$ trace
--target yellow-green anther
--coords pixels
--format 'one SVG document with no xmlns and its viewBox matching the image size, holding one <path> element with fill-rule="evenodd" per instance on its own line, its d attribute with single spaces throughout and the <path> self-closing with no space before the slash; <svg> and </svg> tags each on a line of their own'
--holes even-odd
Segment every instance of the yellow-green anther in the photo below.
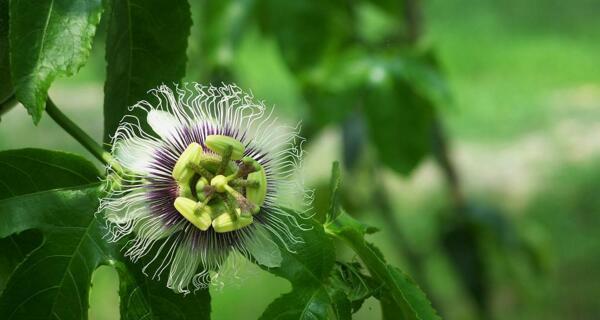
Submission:
<svg viewBox="0 0 600 320">
<path fill-rule="evenodd" d="M 178 212 L 191 223 L 202 231 L 206 231 L 210 227 L 212 222 L 210 208 L 209 206 L 203 206 L 198 210 L 197 202 L 193 200 L 183 197 L 177 197 L 174 203 L 175 208 Z"/>
<path fill-rule="evenodd" d="M 248 184 L 246 188 L 246 198 L 250 201 L 260 207 L 264 202 L 266 196 L 267 190 L 267 183 L 266 174 L 262 166 L 256 171 L 249 174 L 247 178 Z"/>
<path fill-rule="evenodd" d="M 245 150 L 244 145 L 239 141 L 231 137 L 222 135 L 210 135 L 206 137 L 205 143 L 208 148 L 218 154 L 223 156 L 229 152 L 231 152 L 230 158 L 233 160 L 239 160 L 243 157 Z"/>
<path fill-rule="evenodd" d="M 226 177 L 222 175 L 216 175 L 211 181 L 211 186 L 215 187 L 215 189 L 216 191 L 221 193 L 226 191 L 226 189 L 228 186 L 227 184 L 228 182 Z"/>
<path fill-rule="evenodd" d="M 253 217 L 241 215 L 240 209 L 238 208 L 235 213 L 235 216 L 227 212 L 222 214 L 212 221 L 212 225 L 215 231 L 219 233 L 223 233 L 238 230 L 249 225 L 253 223 Z"/>
<path fill-rule="evenodd" d="M 243 164 L 251 168 L 250 171 L 252 172 L 260 170 L 262 167 L 256 160 L 250 157 L 244 157 L 242 160 Z"/>
<path fill-rule="evenodd" d="M 178 186 L 178 196 L 182 197 L 191 198 L 192 196 L 192 191 L 189 184 L 187 183 L 179 183 Z"/>
<path fill-rule="evenodd" d="M 191 143 L 180 156 L 175 165 L 172 172 L 172 176 L 178 181 L 183 183 L 187 183 L 192 178 L 195 173 L 191 168 L 189 168 L 188 164 L 197 164 L 202 156 L 203 150 L 200 144 L 196 143 Z"/>
<path fill-rule="evenodd" d="M 201 201 L 205 200 L 206 196 L 205 191 L 204 193 L 204 188 L 209 185 L 209 183 L 207 179 L 203 177 L 197 181 L 197 182 L 195 186 L 196 194 L 197 197 L 199 201 Z"/>
</svg>

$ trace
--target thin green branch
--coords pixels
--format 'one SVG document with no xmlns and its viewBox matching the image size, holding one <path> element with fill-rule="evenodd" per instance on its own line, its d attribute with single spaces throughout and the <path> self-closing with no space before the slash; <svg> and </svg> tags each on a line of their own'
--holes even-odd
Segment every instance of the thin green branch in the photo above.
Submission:
<svg viewBox="0 0 600 320">
<path fill-rule="evenodd" d="M 111 165 L 113 169 L 119 173 L 124 173 L 122 168 L 109 152 L 105 151 L 100 144 L 99 144 L 63 113 L 58 108 L 54 102 L 48 97 L 46 104 L 46 111 L 51 118 L 68 133 L 91 153 L 93 156 L 106 165 Z"/>
</svg>

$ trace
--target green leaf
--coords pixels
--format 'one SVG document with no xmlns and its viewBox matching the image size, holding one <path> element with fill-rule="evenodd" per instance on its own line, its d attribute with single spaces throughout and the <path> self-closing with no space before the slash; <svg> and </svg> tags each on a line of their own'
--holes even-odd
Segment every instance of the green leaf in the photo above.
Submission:
<svg viewBox="0 0 600 320">
<path fill-rule="evenodd" d="M 335 262 L 335 254 L 332 241 L 324 232 L 322 226 L 311 220 L 302 222 L 312 229 L 302 230 L 290 223 L 288 224 L 294 235 L 302 237 L 303 243 L 289 243 L 291 253 L 280 240 L 275 240 L 280 247 L 283 259 L 279 268 L 264 268 L 269 272 L 289 280 L 293 287 L 292 291 L 281 296 L 271 303 L 260 318 L 261 319 L 350 319 L 350 304 L 346 297 L 335 288 L 328 285 L 329 278 L 332 273 Z"/>
<path fill-rule="evenodd" d="M 97 24 L 99 23 L 102 10 L 102 0 L 79 1 L 69 0 L 39 0 L 34 3 L 27 1 L 10 1 L 10 65 L 12 73 L 12 82 L 15 88 L 17 99 L 26 107 L 34 122 L 38 123 L 41 118 L 50 85 L 57 76 L 70 76 L 77 72 L 80 67 L 84 65 L 90 53 Z"/>
<path fill-rule="evenodd" d="M 9 14 L 9 0 L 0 0 L 0 102 L 12 94 L 13 90 L 10 74 L 9 53 L 9 42 L 8 38 Z"/>
<path fill-rule="evenodd" d="M 82 157 L 72 154 L 62 152 L 31 148 L 27 149 L 12 150 L 0 152 L 0 200 L 15 196 L 41 191 L 58 188 L 63 188 L 92 183 L 98 181 L 98 171 L 94 165 Z"/>
<path fill-rule="evenodd" d="M 351 303 L 353 312 L 357 312 L 361 307 L 364 301 L 368 298 L 378 293 L 381 286 L 378 282 L 368 275 L 364 274 L 362 266 L 356 262 L 349 263 L 337 262 L 331 278 L 331 285 L 344 292 Z"/>
<path fill-rule="evenodd" d="M 106 243 L 104 225 L 95 215 L 99 194 L 97 187 L 86 186 L 82 189 L 52 189 L 78 186 L 98 180 L 98 172 L 93 165 L 81 157 L 67 153 L 37 149 L 24 149 L 0 152 L 0 288 L 7 287 L 0 300 L 0 311 L 10 319 L 87 319 L 89 287 L 92 273 L 98 265 L 108 263 L 116 265 L 120 275 L 122 319 L 192 319 L 210 319 L 210 298 L 207 291 L 202 291 L 193 296 L 184 297 L 169 290 L 164 283 L 153 281 L 142 274 L 138 267 L 126 262 L 114 262 L 122 258 L 118 253 L 116 244 Z M 41 235 L 45 238 L 42 244 Z"/>
<path fill-rule="evenodd" d="M 363 224 L 351 217 L 347 213 L 343 212 L 333 221 L 325 226 L 327 232 L 335 236 L 348 243 L 358 255 L 368 270 L 372 277 L 378 281 L 382 287 L 382 294 L 381 298 L 388 297 L 392 300 L 383 300 L 388 311 L 392 306 L 396 311 L 396 318 L 413 320 L 414 319 L 421 320 L 440 319 L 427 297 L 413 280 L 407 275 L 398 269 L 386 263 L 380 251 L 370 243 L 366 242 L 364 238 L 366 231 Z M 389 304 L 393 301 L 392 305 Z"/>
<path fill-rule="evenodd" d="M 30 230 L 14 235 L 0 239 L 0 265 L 0 294 L 2 293 L 10 276 L 18 265 L 22 262 L 28 253 L 39 246 L 42 240 L 40 232 L 36 230 Z"/>
<path fill-rule="evenodd" d="M 317 1 L 299 0 L 293 1 L 261 0 L 258 9 L 260 26 L 263 32 L 274 36 L 278 43 L 283 57 L 290 68 L 296 71 L 316 65 L 326 53 L 337 50 L 353 35 L 351 14 L 346 3 L 342 1 Z"/>
<path fill-rule="evenodd" d="M 365 113 L 371 139 L 377 148 L 379 156 L 382 162 L 399 173 L 406 174 L 411 172 L 430 150 L 430 133 L 434 117 L 434 109 L 431 103 L 417 92 L 413 86 L 402 78 L 390 72 L 386 69 L 382 68 L 374 71 L 377 81 L 371 84 L 365 95 Z"/>
<path fill-rule="evenodd" d="M 107 70 L 107 77 L 105 85 L 104 116 L 104 142 L 110 142 L 109 136 L 114 133 L 124 115 L 132 113 L 127 108 L 146 98 L 148 90 L 152 89 L 163 83 L 168 85 L 181 79 L 185 73 L 187 40 L 190 33 L 191 21 L 190 9 L 186 0 L 165 1 L 161 0 L 122 0 L 113 2 L 108 14 L 108 29 L 106 50 Z M 142 116 L 141 110 L 134 110 L 132 114 Z"/>
<path fill-rule="evenodd" d="M 119 274 L 120 282 L 120 288 L 119 292 L 121 301 L 120 307 L 122 320 L 155 319 L 168 319 L 179 320 L 192 319 L 197 320 L 210 319 L 211 306 L 210 303 L 210 297 L 208 289 L 203 289 L 186 296 L 175 293 L 166 287 L 165 283 L 152 280 L 140 272 L 137 267 L 128 262 L 117 264 L 117 270 Z"/>
<path fill-rule="evenodd" d="M 188 53 L 189 57 L 196 57 L 189 61 L 187 79 L 194 79 L 201 78 L 209 82 L 229 81 L 233 80 L 232 68 L 237 51 L 243 37 L 247 33 L 249 26 L 249 21 L 252 17 L 254 7 L 256 0 L 226 0 L 218 1 L 190 0 L 193 22 Z"/>
<path fill-rule="evenodd" d="M 38 149 L 20 149 L 0 152 L 0 200 L 30 193 L 58 188 L 70 187 L 87 184 L 97 181 L 98 172 L 90 162 L 81 157 L 67 153 Z M 9 276 L 26 255 L 38 246 L 41 240 L 39 232 L 31 230 L 22 234 L 16 234 L 0 239 L 0 247 L 2 254 L 0 258 L 0 292 L 3 289 Z"/>
<path fill-rule="evenodd" d="M 0 237 L 5 237 L 25 230 L 38 229 L 44 233 L 43 244 L 28 255 L 11 276 L 0 300 L 0 312 L 8 319 L 87 319 L 89 291 L 91 276 L 96 267 L 107 262 L 112 253 L 113 248 L 102 239 L 105 234 L 104 223 L 98 220 L 94 215 L 98 205 L 99 187 L 95 185 L 82 189 L 66 189 L 46 191 L 0 200 Z"/>
</svg>

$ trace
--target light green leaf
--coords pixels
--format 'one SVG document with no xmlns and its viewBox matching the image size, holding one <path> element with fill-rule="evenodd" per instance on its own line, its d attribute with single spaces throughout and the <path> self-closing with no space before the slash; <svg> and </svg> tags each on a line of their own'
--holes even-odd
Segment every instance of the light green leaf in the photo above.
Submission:
<svg viewBox="0 0 600 320">
<path fill-rule="evenodd" d="M 270 268 L 281 266 L 282 259 L 281 250 L 273 240 L 269 232 L 263 227 L 256 225 L 254 238 L 248 242 L 247 247 L 248 252 L 251 254 L 254 260 L 261 265 Z"/>
<path fill-rule="evenodd" d="M 113 1 L 108 16 L 108 30 L 106 50 L 107 70 L 107 77 L 105 85 L 104 116 L 104 141 L 109 142 L 109 135 L 113 134 L 124 115 L 132 113 L 127 109 L 138 101 L 148 98 L 147 92 L 163 83 L 169 85 L 180 80 L 185 73 L 187 40 L 190 33 L 191 20 L 189 4 L 184 0 L 165 1 L 161 0 L 123 0 Z M 134 110 L 133 115 L 142 116 L 141 110 Z"/>
<path fill-rule="evenodd" d="M 335 219 L 339 215 L 340 211 L 340 194 L 341 177 L 339 161 L 338 163 L 337 161 L 333 163 L 332 168 L 330 182 L 330 203 L 326 221 L 331 221 Z"/>
<path fill-rule="evenodd" d="M 57 76 L 70 76 L 77 72 L 79 68 L 85 64 L 91 50 L 93 39 L 102 11 L 102 0 L 39 0 L 34 2 L 26 1 L 10 1 L 10 65 L 12 73 L 12 82 L 15 88 L 17 99 L 26 107 L 34 122 L 38 123 L 41 118 L 45 105 L 48 90 L 51 84 Z"/>
</svg>

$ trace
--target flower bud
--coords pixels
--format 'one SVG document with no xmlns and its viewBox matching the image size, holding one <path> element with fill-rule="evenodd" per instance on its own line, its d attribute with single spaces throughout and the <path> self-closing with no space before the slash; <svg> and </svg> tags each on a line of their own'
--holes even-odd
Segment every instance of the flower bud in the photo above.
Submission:
<svg viewBox="0 0 600 320">
<path fill-rule="evenodd" d="M 253 223 L 253 217 L 249 216 L 241 215 L 241 211 L 238 207 L 234 213 L 225 212 L 212 221 L 212 225 L 214 229 L 217 233 L 223 233 L 232 231 L 240 229 L 249 225 Z M 232 217 L 233 213 L 235 216 Z"/>
<path fill-rule="evenodd" d="M 200 160 L 203 154 L 203 150 L 200 144 L 196 143 L 191 143 L 180 156 L 175 165 L 172 172 L 172 176 L 179 182 L 187 183 L 192 178 L 195 172 L 187 166 L 191 163 L 197 164 Z"/>
<path fill-rule="evenodd" d="M 244 145 L 239 141 L 231 137 L 222 135 L 210 135 L 206 137 L 205 143 L 208 148 L 216 153 L 220 155 L 226 155 L 231 149 L 231 160 L 239 160 L 243 157 L 245 150 Z"/>
<path fill-rule="evenodd" d="M 182 197 L 177 197 L 174 203 L 175 208 L 178 212 L 191 223 L 203 231 L 206 231 L 211 225 L 210 207 L 204 206 L 198 210 L 198 203 L 190 199 Z"/>
</svg>

